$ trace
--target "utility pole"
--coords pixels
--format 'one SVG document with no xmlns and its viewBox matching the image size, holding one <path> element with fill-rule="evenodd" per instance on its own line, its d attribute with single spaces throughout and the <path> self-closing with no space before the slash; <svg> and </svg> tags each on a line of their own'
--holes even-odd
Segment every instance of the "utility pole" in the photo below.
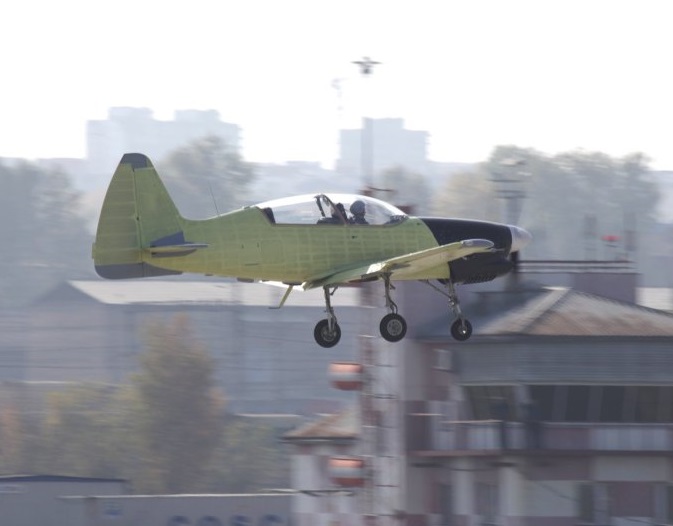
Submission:
<svg viewBox="0 0 673 526">
<path fill-rule="evenodd" d="M 507 224 L 514 225 L 519 222 L 523 201 L 526 197 L 526 192 L 525 185 L 528 173 L 521 170 L 521 167 L 526 165 L 526 161 L 522 159 L 505 159 L 499 163 L 506 171 L 492 171 L 492 180 L 496 185 L 496 189 L 498 196 L 504 200 L 505 205 L 504 220 Z"/>
<path fill-rule="evenodd" d="M 377 385 L 377 369 L 376 348 L 373 336 L 369 335 L 372 324 L 372 316 L 370 307 L 376 304 L 373 285 L 369 283 L 362 283 L 360 293 L 360 303 L 366 309 L 363 318 L 363 332 L 359 340 L 360 362 L 364 368 L 364 382 L 359 401 L 361 416 L 360 431 L 362 456 L 365 461 L 366 476 L 363 491 L 363 526 L 376 526 L 378 522 L 376 505 L 377 497 L 376 493 L 378 474 L 378 462 L 377 453 L 378 447 L 377 410 L 374 393 Z M 369 97 L 363 96 L 362 113 L 362 127 L 360 139 L 361 155 L 361 173 L 364 195 L 371 195 L 373 191 L 374 158 L 373 127 L 372 119 L 367 117 Z M 367 93 L 367 79 L 371 76 L 374 66 L 380 64 L 366 56 L 360 60 L 352 62 L 359 67 L 363 80 L 363 93 Z"/>
<path fill-rule="evenodd" d="M 373 119 L 367 116 L 367 109 L 363 108 L 361 139 L 361 167 L 365 193 L 369 194 L 374 186 L 373 182 L 374 172 L 374 140 Z M 351 62 L 358 66 L 364 81 L 372 75 L 374 66 L 381 64 L 369 57 L 365 56 L 360 60 Z"/>
</svg>

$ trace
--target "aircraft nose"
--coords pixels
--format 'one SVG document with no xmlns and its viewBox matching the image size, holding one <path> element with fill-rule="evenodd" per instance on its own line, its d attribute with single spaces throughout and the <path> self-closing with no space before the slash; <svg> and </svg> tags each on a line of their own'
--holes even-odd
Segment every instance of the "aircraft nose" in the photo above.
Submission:
<svg viewBox="0 0 673 526">
<path fill-rule="evenodd" d="M 520 250 L 530 243 L 532 239 L 532 235 L 526 230 L 518 226 L 508 225 L 511 232 L 512 239 L 512 243 L 510 251 L 515 252 Z"/>
</svg>

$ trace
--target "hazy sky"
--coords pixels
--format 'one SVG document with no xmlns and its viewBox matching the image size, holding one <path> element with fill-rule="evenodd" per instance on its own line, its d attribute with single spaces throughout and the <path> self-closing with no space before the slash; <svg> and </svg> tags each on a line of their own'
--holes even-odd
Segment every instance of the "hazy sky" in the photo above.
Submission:
<svg viewBox="0 0 673 526">
<path fill-rule="evenodd" d="M 176 109 L 217 109 L 222 119 L 242 126 L 244 155 L 248 161 L 317 160 L 330 167 L 336 155 L 338 128 L 355 126 L 362 114 L 404 118 L 409 128 L 430 131 L 430 158 L 440 161 L 483 161 L 496 144 L 514 144 L 551 153 L 579 148 L 620 155 L 639 150 L 651 156 L 654 168 L 673 169 L 673 30 L 673 2 L 662 0 L 409 0 L 192 0 L 188 1 L 114 0 L 23 0 L 3 3 L 0 9 L 0 156 L 37 157 L 85 156 L 85 120 L 106 118 L 109 106 L 139 106 L 152 108 L 157 119 L 170 119 Z M 382 63 L 367 80 L 362 78 L 353 62 L 366 54 Z M 333 80 L 341 79 L 338 91 Z"/>
</svg>

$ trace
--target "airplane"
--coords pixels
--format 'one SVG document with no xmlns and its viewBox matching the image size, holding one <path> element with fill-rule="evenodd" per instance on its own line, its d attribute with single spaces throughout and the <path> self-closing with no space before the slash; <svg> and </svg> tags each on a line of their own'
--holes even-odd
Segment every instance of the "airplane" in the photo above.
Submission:
<svg viewBox="0 0 673 526">
<path fill-rule="evenodd" d="M 394 280 L 420 280 L 446 296 L 455 318 L 451 326 L 451 335 L 458 341 L 468 340 L 472 333 L 472 326 L 462 313 L 455 285 L 489 281 L 512 271 L 519 251 L 531 241 L 531 235 L 519 226 L 465 219 L 409 216 L 395 206 L 369 196 L 344 194 L 313 194 L 277 199 L 246 207 L 203 220 L 192 220 L 182 217 L 149 158 L 141 153 L 125 153 L 116 169 L 103 202 L 92 252 L 96 273 L 107 279 L 137 278 L 192 273 L 236 278 L 240 281 L 281 283 L 287 288 L 277 308 L 281 308 L 294 288 L 323 288 L 326 317 L 314 327 L 314 339 L 320 346 L 330 348 L 339 342 L 342 334 L 330 299 L 339 286 L 383 280 L 387 313 L 379 324 L 381 337 L 390 342 L 398 342 L 406 335 L 407 325 L 391 296 Z"/>
</svg>

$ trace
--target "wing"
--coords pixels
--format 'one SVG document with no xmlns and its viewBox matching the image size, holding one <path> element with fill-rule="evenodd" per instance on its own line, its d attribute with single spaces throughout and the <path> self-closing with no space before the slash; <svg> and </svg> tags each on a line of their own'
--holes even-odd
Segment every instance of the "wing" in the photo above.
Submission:
<svg viewBox="0 0 673 526">
<path fill-rule="evenodd" d="M 304 289 L 335 285 L 339 284 L 376 279 L 385 274 L 390 274 L 399 279 L 407 275 L 413 275 L 436 266 L 477 253 L 492 251 L 493 245 L 491 241 L 483 239 L 469 239 L 399 256 L 381 261 L 367 263 L 339 270 L 331 274 L 306 281 L 303 285 Z"/>
</svg>

